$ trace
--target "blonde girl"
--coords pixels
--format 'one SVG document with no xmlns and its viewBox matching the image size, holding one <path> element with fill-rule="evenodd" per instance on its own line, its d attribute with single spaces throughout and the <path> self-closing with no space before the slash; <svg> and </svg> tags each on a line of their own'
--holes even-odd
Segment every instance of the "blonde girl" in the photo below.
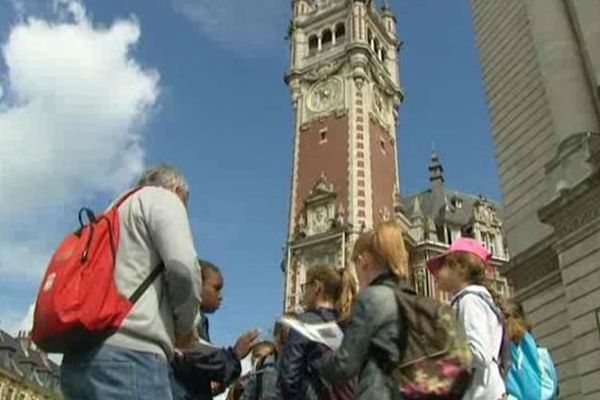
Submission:
<svg viewBox="0 0 600 400">
<path fill-rule="evenodd" d="M 394 365 L 399 362 L 401 351 L 398 344 L 405 342 L 403 323 L 399 319 L 398 307 L 396 302 L 395 291 L 397 286 L 404 284 L 407 268 L 407 257 L 401 229 L 396 223 L 386 222 L 359 237 L 354 247 L 352 257 L 360 288 L 341 347 L 333 353 L 326 354 L 312 364 L 322 377 L 334 384 L 346 381 L 358 375 L 358 382 L 354 397 L 359 400 L 390 400 L 396 398 L 397 394 L 392 376 L 384 365 Z"/>
</svg>

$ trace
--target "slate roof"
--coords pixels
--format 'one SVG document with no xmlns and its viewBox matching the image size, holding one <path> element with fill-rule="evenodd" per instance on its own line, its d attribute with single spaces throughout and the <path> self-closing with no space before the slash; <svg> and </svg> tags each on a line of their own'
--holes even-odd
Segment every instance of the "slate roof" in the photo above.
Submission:
<svg viewBox="0 0 600 400">
<path fill-rule="evenodd" d="M 59 381 L 60 367 L 48 358 L 46 354 L 35 349 L 28 338 L 15 338 L 0 328 L 0 373 L 7 375 L 11 378 L 22 382 L 35 390 L 46 393 L 50 392 L 56 395 L 60 395 L 60 386 Z"/>
<path fill-rule="evenodd" d="M 489 199 L 464 193 L 456 190 L 448 189 L 444 189 L 443 196 L 434 196 L 433 191 L 429 189 L 417 194 L 402 198 L 401 200 L 407 217 L 412 218 L 418 216 L 419 212 L 424 217 L 432 217 L 436 222 L 443 221 L 458 225 L 464 225 L 470 223 L 473 215 L 473 210 L 479 202 L 484 201 L 492 204 L 497 210 L 500 206 Z M 457 207 L 457 201 L 461 201 L 461 207 Z"/>
<path fill-rule="evenodd" d="M 404 197 L 401 200 L 406 216 L 410 219 L 421 217 L 426 220 L 432 219 L 438 227 L 446 223 L 454 225 L 463 226 L 470 224 L 472 221 L 474 209 L 478 203 L 485 202 L 492 205 L 501 214 L 500 205 L 482 196 L 476 196 L 448 188 L 444 185 L 443 171 L 443 167 L 438 154 L 435 151 L 432 155 L 429 167 L 431 187 L 415 195 Z"/>
</svg>

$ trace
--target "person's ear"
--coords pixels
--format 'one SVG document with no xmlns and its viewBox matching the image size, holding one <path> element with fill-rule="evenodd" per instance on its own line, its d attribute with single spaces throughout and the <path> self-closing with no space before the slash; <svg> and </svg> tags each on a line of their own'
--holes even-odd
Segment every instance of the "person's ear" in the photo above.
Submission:
<svg viewBox="0 0 600 400">
<path fill-rule="evenodd" d="M 367 253 L 361 253 L 357 258 L 357 259 L 359 262 L 359 266 L 362 268 L 364 268 L 370 265 L 369 260 Z"/>
<path fill-rule="evenodd" d="M 315 284 L 316 288 L 315 293 L 317 296 L 321 296 L 322 295 L 324 291 L 324 287 L 322 282 L 318 281 L 316 281 Z"/>
<path fill-rule="evenodd" d="M 177 185 L 174 190 L 177 195 L 182 201 L 186 207 L 187 207 L 189 200 L 189 194 L 187 190 L 184 187 Z"/>
</svg>

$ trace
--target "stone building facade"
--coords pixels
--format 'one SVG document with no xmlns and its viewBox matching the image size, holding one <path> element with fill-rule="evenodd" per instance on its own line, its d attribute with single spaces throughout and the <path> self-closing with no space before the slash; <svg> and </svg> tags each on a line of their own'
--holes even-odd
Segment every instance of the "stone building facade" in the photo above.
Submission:
<svg viewBox="0 0 600 400">
<path fill-rule="evenodd" d="M 62 400 L 60 389 L 59 366 L 47 358 L 45 354 L 35 349 L 30 339 L 22 333 L 16 339 L 4 331 L 0 330 L 0 400 Z"/>
<path fill-rule="evenodd" d="M 411 278 L 418 293 L 445 301 L 449 300 L 449 294 L 438 290 L 434 278 L 426 268 L 426 261 L 444 252 L 457 238 L 468 237 L 477 239 L 493 254 L 491 264 L 495 268 L 489 269 L 489 277 L 497 293 L 507 296 L 510 292 L 506 279 L 497 272 L 510 260 L 504 237 L 500 206 L 482 195 L 475 196 L 446 187 L 443 166 L 439 155 L 435 151 L 431 157 L 429 168 L 430 178 L 430 187 L 420 193 L 402 198 L 403 212 L 409 220 L 409 234 L 415 243 L 410 247 Z"/>
<path fill-rule="evenodd" d="M 561 383 L 561 398 L 600 399 L 600 200 L 600 101 L 600 0 L 471 0 L 472 9 L 495 144 L 505 215 L 504 223 L 511 257 L 506 273 L 535 326 L 534 331 L 541 343 L 549 347 L 558 365 Z"/>
</svg>

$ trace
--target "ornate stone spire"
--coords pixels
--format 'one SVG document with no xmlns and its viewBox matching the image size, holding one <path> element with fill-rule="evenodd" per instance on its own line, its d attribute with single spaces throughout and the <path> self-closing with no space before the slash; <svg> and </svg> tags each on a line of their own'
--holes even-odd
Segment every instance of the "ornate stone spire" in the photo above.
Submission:
<svg viewBox="0 0 600 400">
<path fill-rule="evenodd" d="M 434 182 L 438 181 L 444 183 L 443 171 L 443 167 L 438 152 L 434 150 L 432 153 L 429 166 L 430 178 L 430 182 L 434 183 Z"/>
</svg>

